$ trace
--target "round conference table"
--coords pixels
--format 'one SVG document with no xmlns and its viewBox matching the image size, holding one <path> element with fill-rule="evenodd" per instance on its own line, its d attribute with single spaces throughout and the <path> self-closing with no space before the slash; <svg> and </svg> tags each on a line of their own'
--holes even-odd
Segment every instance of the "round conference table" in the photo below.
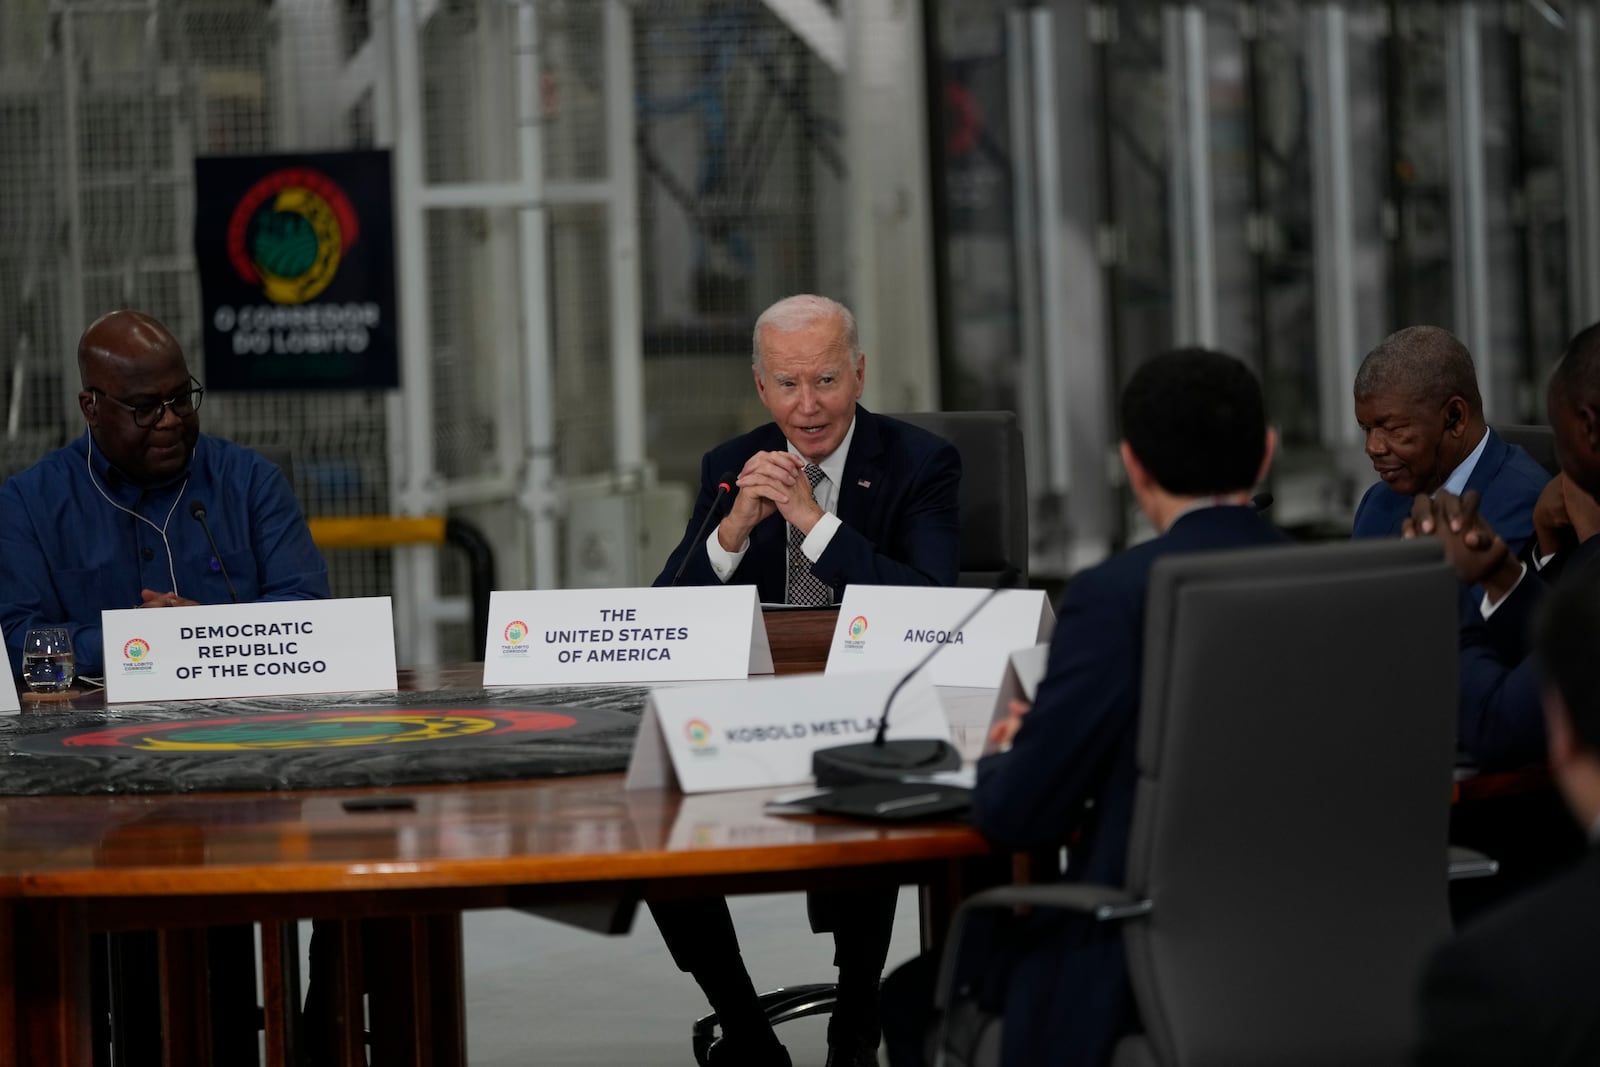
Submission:
<svg viewBox="0 0 1600 1067">
<path fill-rule="evenodd" d="M 925 926 L 935 935 L 959 894 L 960 860 L 990 851 L 972 828 L 954 822 L 888 826 L 825 817 L 771 816 L 762 807 L 776 789 L 685 796 L 666 790 L 624 790 L 621 774 L 343 790 L 0 797 L 0 1036 L 0 1066 L 91 1064 L 90 935 L 101 931 L 155 930 L 159 947 L 162 1039 L 168 1065 L 211 1062 L 205 929 L 228 924 L 260 923 L 267 1063 L 286 1065 L 298 1002 L 294 929 L 300 918 L 330 919 L 338 929 L 337 1005 L 345 1019 L 361 1020 L 363 950 L 368 958 L 375 1063 L 465 1064 L 460 913 L 473 908 L 520 908 L 608 933 L 626 933 L 639 902 L 653 897 L 793 890 L 867 884 L 923 885 Z M 820 670 L 836 612 L 767 615 L 779 671 Z M 403 672 L 402 687 L 425 690 L 476 686 L 482 675 L 476 666 Z M 340 1064 L 364 1064 L 361 1026 L 342 1027 Z M 94 706 L 99 694 L 85 694 L 73 706 Z"/>
</svg>

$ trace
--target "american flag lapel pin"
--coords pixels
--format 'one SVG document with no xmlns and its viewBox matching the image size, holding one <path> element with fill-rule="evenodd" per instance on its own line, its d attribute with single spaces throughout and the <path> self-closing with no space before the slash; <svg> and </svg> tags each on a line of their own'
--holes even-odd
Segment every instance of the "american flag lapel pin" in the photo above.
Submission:
<svg viewBox="0 0 1600 1067">
<path fill-rule="evenodd" d="M 867 479 L 858 479 L 858 486 L 862 488 L 871 488 L 871 481 Z"/>
</svg>

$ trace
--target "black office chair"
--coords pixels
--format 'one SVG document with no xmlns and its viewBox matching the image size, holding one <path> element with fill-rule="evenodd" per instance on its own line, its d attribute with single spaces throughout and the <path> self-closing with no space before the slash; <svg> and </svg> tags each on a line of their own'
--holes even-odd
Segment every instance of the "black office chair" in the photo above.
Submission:
<svg viewBox="0 0 1600 1067">
<path fill-rule="evenodd" d="M 1023 440 L 1016 414 L 1008 411 L 899 413 L 888 416 L 921 427 L 949 441 L 961 456 L 963 471 L 959 494 L 961 552 L 959 585 L 974 587 L 992 586 L 1009 567 L 1020 571 L 1019 584 L 1026 584 L 1028 573 L 1028 501 Z M 778 988 L 759 995 L 763 1010 L 773 1025 L 833 1011 L 836 991 L 833 983 L 814 983 Z M 691 1038 L 696 1061 L 704 1067 L 708 1050 L 717 1036 L 718 1019 L 714 1012 L 695 1020 Z"/>
<path fill-rule="evenodd" d="M 1155 564 L 1149 588 L 1137 753 L 1138 782 L 1124 887 L 1065 884 L 1005 887 L 972 897 L 958 912 L 944 956 L 939 990 L 940 1006 L 970 1024 L 974 1005 L 953 998 L 960 940 L 975 919 L 991 920 L 1020 905 L 1070 910 L 1090 921 L 1120 922 L 1142 1032 L 1120 1041 L 1111 1062 L 1118 1067 L 1194 1064 L 1398 1065 L 1406 1063 L 1412 1035 L 1412 990 L 1426 952 L 1448 933 L 1447 877 L 1493 873 L 1481 856 L 1446 855 L 1456 714 L 1456 581 L 1433 541 L 1363 541 L 1168 557 Z M 946 1049 L 952 1064 L 997 1063 L 1000 1022 L 978 1027 L 978 1048 Z M 1379 657 L 1371 649 L 1372 618 L 1405 618 Z"/>
<path fill-rule="evenodd" d="M 1521 447 L 1553 476 L 1560 473 L 1559 464 L 1556 457 L 1552 427 L 1543 425 L 1523 424 L 1494 425 L 1495 432 L 1507 443 Z"/>
<path fill-rule="evenodd" d="M 964 586 L 990 586 L 1009 568 L 1016 567 L 1021 573 L 1019 584 L 1025 585 L 1028 577 L 1028 498 L 1023 440 L 1016 414 L 1007 411 L 902 413 L 891 416 L 935 433 L 950 442 L 961 456 L 963 468 L 959 499 L 961 546 L 960 584 Z"/>
</svg>

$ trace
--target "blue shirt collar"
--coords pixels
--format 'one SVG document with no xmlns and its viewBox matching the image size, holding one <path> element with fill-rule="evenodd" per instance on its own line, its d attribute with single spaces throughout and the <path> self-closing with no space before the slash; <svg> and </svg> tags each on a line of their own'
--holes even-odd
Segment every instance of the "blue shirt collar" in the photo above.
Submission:
<svg viewBox="0 0 1600 1067">
<path fill-rule="evenodd" d="M 1492 430 L 1486 429 L 1477 446 L 1457 467 L 1445 480 L 1441 489 L 1459 497 L 1464 492 L 1471 477 L 1488 444 Z"/>
</svg>

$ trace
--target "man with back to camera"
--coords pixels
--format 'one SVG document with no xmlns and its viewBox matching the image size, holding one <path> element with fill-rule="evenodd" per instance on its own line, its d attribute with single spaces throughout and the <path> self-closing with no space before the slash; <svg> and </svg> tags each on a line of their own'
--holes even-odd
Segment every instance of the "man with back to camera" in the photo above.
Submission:
<svg viewBox="0 0 1600 1067">
<path fill-rule="evenodd" d="M 1435 953 L 1426 968 L 1421 991 L 1422 1035 L 1417 1057 L 1418 1067 L 1482 1067 L 1539 1064 L 1545 1067 L 1587 1067 L 1600 1062 L 1600 982 L 1595 982 L 1594 961 L 1600 954 L 1600 743 L 1600 662 L 1594 646 L 1600 631 L 1600 572 L 1592 560 L 1576 568 L 1550 597 L 1539 626 L 1534 653 L 1543 684 L 1542 699 L 1551 771 L 1573 815 L 1587 831 L 1590 843 L 1581 860 L 1566 874 L 1471 924 Z"/>
<path fill-rule="evenodd" d="M 1534 504 L 1550 475 L 1523 449 L 1503 442 L 1485 422 L 1471 355 L 1455 336 L 1435 326 L 1415 326 L 1393 333 L 1367 355 L 1357 372 L 1354 389 L 1356 419 L 1365 436 L 1365 450 L 1381 480 L 1366 491 L 1357 509 L 1351 534 L 1356 538 L 1399 535 L 1416 495 L 1430 496 L 1440 490 L 1459 496 L 1470 489 L 1480 493 L 1484 514 L 1516 552 L 1531 535 Z"/>
<path fill-rule="evenodd" d="M 192 377 L 176 339 L 158 320 L 137 311 L 113 311 L 92 322 L 79 340 L 80 408 L 88 425 L 85 434 L 0 485 L 0 617 L 14 672 L 20 673 L 23 638 L 30 626 L 66 625 L 81 674 L 97 676 L 106 670 L 100 619 L 102 610 L 229 603 L 229 578 L 240 602 L 328 598 L 328 572 L 282 471 L 259 454 L 200 432 L 197 412 L 204 391 Z M 190 509 L 200 503 L 221 559 Z"/>
<path fill-rule="evenodd" d="M 996 724 L 990 739 L 1009 748 L 979 760 L 972 810 L 973 825 L 1002 850 L 1058 849 L 1074 838 L 1068 880 L 1118 885 L 1124 878 L 1136 777 L 1135 759 L 1146 595 L 1151 567 L 1162 555 L 1281 543 L 1286 539 L 1251 507 L 1250 492 L 1266 473 L 1274 447 L 1259 383 L 1243 362 L 1202 349 L 1182 349 L 1155 357 L 1137 368 L 1122 395 L 1122 460 L 1139 507 L 1160 535 L 1074 577 L 1062 597 L 1046 669 L 1033 706 L 1013 705 L 1011 718 Z M 1002 1062 L 1010 1067 L 1101 1064 L 1133 1016 L 1121 935 L 1111 924 L 1040 913 L 1009 926 L 1002 942 L 963 946 L 963 964 L 982 956 L 980 1001 L 986 1011 L 1004 1014 Z M 927 953 L 894 972 L 884 986 L 886 1040 L 892 1065 L 926 1065 L 938 954 Z"/>
<path fill-rule="evenodd" d="M 864 385 L 865 358 L 859 349 L 853 316 L 844 306 L 821 296 L 798 295 L 776 302 L 758 318 L 753 333 L 753 373 L 757 393 L 775 421 L 714 448 L 702 460 L 702 486 L 685 533 L 654 584 L 670 585 L 682 565 L 682 584 L 756 584 L 762 602 L 837 604 L 847 584 L 955 585 L 959 569 L 959 456 L 948 442 L 918 427 L 871 413 L 857 403 Z M 786 1066 L 791 1060 L 762 1013 L 743 961 L 725 899 L 651 901 L 652 912 L 677 965 L 694 976 L 718 1015 L 724 1037 L 711 1048 L 710 1063 L 746 1067 Z M 879 1040 L 878 987 L 889 946 L 896 892 L 875 889 L 810 894 L 808 901 L 814 931 L 834 933 L 838 1000 L 828 1027 L 828 1067 L 864 1067 L 875 1064 Z M 704 540 L 694 538 L 716 499 L 718 483 L 736 471 L 737 496 Z"/>
</svg>

